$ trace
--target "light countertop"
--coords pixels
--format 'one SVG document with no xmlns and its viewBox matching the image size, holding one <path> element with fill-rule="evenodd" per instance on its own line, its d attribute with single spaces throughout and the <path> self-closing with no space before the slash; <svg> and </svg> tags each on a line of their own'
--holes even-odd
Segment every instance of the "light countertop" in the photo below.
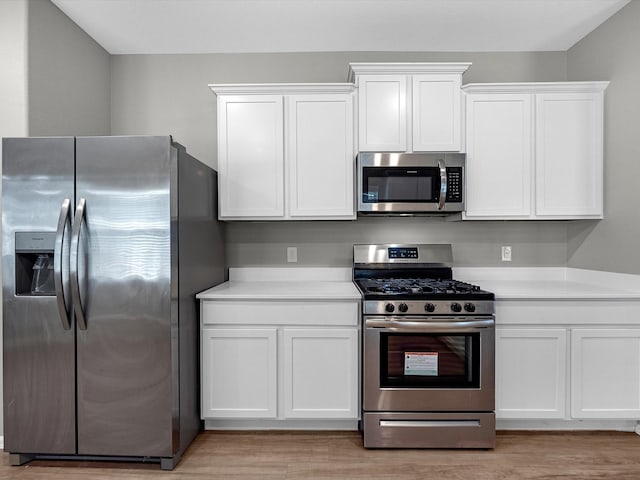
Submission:
<svg viewBox="0 0 640 480">
<path fill-rule="evenodd" d="M 482 289 L 493 292 L 497 300 L 504 299 L 634 299 L 640 299 L 640 291 L 629 291 L 618 288 L 610 288 L 602 286 L 565 280 L 549 280 L 545 281 L 527 280 L 503 281 L 495 280 L 479 281 Z"/>
<path fill-rule="evenodd" d="M 315 300 L 348 300 L 359 301 L 361 297 L 359 292 L 351 280 L 351 268 L 285 268 L 275 267 L 273 268 L 240 268 L 230 269 L 228 281 L 198 294 L 197 298 L 204 300 Z"/>
<path fill-rule="evenodd" d="M 535 299 L 568 300 L 578 299 L 582 300 L 589 299 L 597 300 L 614 299 L 640 299 L 640 276 L 578 269 L 549 267 L 529 268 L 471 268 L 454 268 L 454 277 L 460 280 L 480 285 L 482 289 L 493 292 L 498 300 Z"/>
<path fill-rule="evenodd" d="M 360 300 L 361 296 L 354 284 L 350 281 L 260 281 L 256 282 L 234 281 L 229 281 L 198 294 L 197 298 L 204 300 Z"/>
<path fill-rule="evenodd" d="M 600 300 L 640 300 L 640 276 L 560 267 L 508 268 L 454 267 L 453 278 L 479 285 L 482 289 L 493 292 L 498 300 L 583 300 L 587 299 Z M 352 282 L 350 268 L 285 268 L 281 267 L 265 268 L 230 268 L 229 281 L 200 293 L 196 298 L 209 300 L 360 300 L 360 293 Z"/>
</svg>

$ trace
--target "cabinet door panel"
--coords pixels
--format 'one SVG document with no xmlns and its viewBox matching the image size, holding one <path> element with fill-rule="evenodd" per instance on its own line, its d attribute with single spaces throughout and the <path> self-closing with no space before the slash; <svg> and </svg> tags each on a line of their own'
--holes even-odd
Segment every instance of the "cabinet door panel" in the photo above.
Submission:
<svg viewBox="0 0 640 480">
<path fill-rule="evenodd" d="M 466 217 L 528 217 L 531 212 L 531 177 L 532 153 L 531 149 L 532 127 L 531 94 L 476 94 L 467 97 L 466 213 Z"/>
<path fill-rule="evenodd" d="M 407 151 L 407 113 L 406 109 L 407 77 L 403 75 L 368 75 L 359 80 L 358 94 L 359 102 L 359 151 Z"/>
<path fill-rule="evenodd" d="M 359 411 L 358 406 L 358 329 L 308 329 L 286 328 L 284 333 L 284 415 L 288 418 L 358 418 Z"/>
<path fill-rule="evenodd" d="M 277 412 L 277 330 L 273 328 L 229 329 L 204 328 L 202 342 L 202 418 L 276 418 Z"/>
<path fill-rule="evenodd" d="M 522 419 L 533 418 L 564 418 L 566 407 L 566 329 L 541 329 L 497 328 L 496 333 L 496 414 L 498 418 Z"/>
<path fill-rule="evenodd" d="M 412 147 L 413 151 L 460 151 L 461 147 L 461 75 L 413 75 L 412 80 Z"/>
<path fill-rule="evenodd" d="M 293 95 L 288 98 L 288 130 L 289 136 L 287 154 L 289 195 L 289 213 L 291 217 L 305 217 L 342 216 L 354 218 L 354 191 L 353 174 L 354 170 L 353 141 L 353 101 L 351 95 Z"/>
<path fill-rule="evenodd" d="M 640 329 L 573 329 L 572 334 L 572 384 L 572 416 L 576 418 L 603 418 L 636 419 L 640 418 Z"/>
<path fill-rule="evenodd" d="M 221 96 L 218 101 L 218 114 L 219 148 L 218 163 L 220 191 L 220 218 L 233 217 L 282 217 L 284 213 L 284 192 L 283 101 L 282 96 L 274 95 L 248 95 L 246 96 Z"/>
<path fill-rule="evenodd" d="M 536 214 L 540 216 L 602 216 L 602 97 L 601 93 L 589 94 L 548 93 L 536 95 Z"/>
</svg>

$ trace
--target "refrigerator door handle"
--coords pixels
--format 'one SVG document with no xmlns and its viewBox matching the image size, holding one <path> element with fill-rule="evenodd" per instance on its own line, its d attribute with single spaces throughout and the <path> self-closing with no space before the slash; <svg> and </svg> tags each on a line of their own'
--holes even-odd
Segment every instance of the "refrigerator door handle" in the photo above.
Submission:
<svg viewBox="0 0 640 480">
<path fill-rule="evenodd" d="M 62 203 L 59 216 L 56 233 L 54 249 L 54 280 L 57 304 L 60 318 L 62 323 L 63 329 L 67 330 L 71 330 L 71 313 L 68 308 L 65 298 L 62 267 L 63 263 L 63 250 L 64 236 L 67 224 L 70 224 L 70 209 L 71 203 L 69 198 L 65 198 Z"/>
<path fill-rule="evenodd" d="M 78 271 L 80 240 L 81 227 L 84 220 L 86 200 L 82 197 L 77 204 L 72 233 L 70 253 L 70 279 L 73 307 L 80 330 L 87 330 L 87 325 L 81 301 Z"/>
</svg>

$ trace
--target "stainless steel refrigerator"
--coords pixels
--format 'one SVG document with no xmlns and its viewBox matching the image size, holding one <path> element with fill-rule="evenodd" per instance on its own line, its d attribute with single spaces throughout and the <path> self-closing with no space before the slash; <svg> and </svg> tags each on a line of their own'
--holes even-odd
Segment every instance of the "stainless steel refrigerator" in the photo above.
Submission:
<svg viewBox="0 0 640 480">
<path fill-rule="evenodd" d="M 158 461 L 163 469 L 172 469 L 200 429 L 199 322 L 195 294 L 224 280 L 223 236 L 217 220 L 216 173 L 192 157 L 168 136 L 128 137 L 3 138 L 2 226 L 4 425 L 4 448 L 14 466 L 36 458 L 120 459 Z"/>
</svg>

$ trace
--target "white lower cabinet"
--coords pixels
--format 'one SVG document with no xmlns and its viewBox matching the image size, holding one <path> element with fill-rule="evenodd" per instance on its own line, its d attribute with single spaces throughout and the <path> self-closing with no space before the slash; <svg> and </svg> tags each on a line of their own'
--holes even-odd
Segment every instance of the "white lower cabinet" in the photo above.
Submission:
<svg viewBox="0 0 640 480">
<path fill-rule="evenodd" d="M 285 418 L 358 418 L 358 374 L 357 363 L 352 360 L 358 356 L 358 329 L 294 328 L 284 328 L 283 333 L 284 379 L 284 397 L 283 405 Z"/>
<path fill-rule="evenodd" d="M 203 317 L 202 340 L 202 418 L 206 420 L 233 419 L 286 421 L 309 420 L 357 420 L 359 416 L 359 335 L 357 302 L 205 302 L 202 306 Z M 324 314 L 330 314 L 325 325 L 303 323 L 321 320 Z M 262 315 L 256 315 L 262 305 Z"/>
<path fill-rule="evenodd" d="M 276 418 L 277 411 L 277 330 L 273 328 L 204 328 L 202 338 L 202 416 L 206 418 L 213 417 L 236 418 Z"/>
<path fill-rule="evenodd" d="M 565 403 L 567 378 L 566 373 L 567 340 L 566 329 L 548 328 L 544 329 L 532 328 L 496 328 L 496 414 L 498 418 L 512 419 L 551 418 L 564 418 L 566 412 Z"/>
<path fill-rule="evenodd" d="M 577 418 L 640 419 L 640 328 L 596 329 L 572 329 L 571 336 L 572 345 L 571 366 L 572 383 L 571 388 L 571 416 Z"/>
<path fill-rule="evenodd" d="M 498 419 L 519 420 L 543 419 L 554 420 L 640 420 L 640 328 L 619 326 L 604 328 L 600 325 L 568 326 L 514 326 L 500 326 L 496 330 L 496 415 Z M 600 425 L 606 429 L 606 422 Z"/>
</svg>

